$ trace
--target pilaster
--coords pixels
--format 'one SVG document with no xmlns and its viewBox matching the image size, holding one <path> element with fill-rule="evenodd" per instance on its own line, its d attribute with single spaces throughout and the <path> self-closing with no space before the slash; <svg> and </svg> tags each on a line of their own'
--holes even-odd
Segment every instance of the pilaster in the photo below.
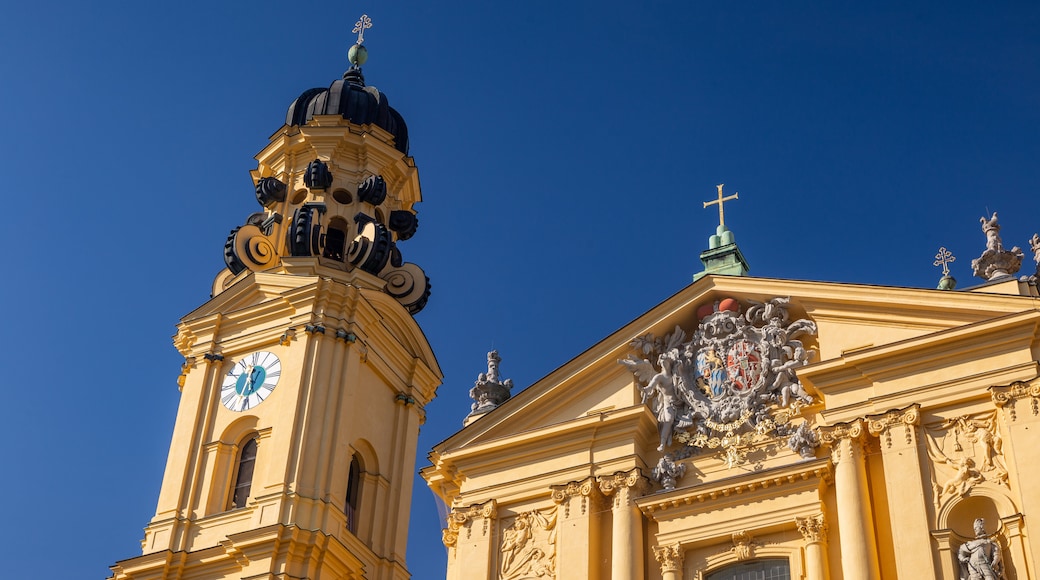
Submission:
<svg viewBox="0 0 1040 580">
<path fill-rule="evenodd" d="M 497 503 L 493 499 L 486 502 L 465 507 L 452 509 L 447 518 L 447 527 L 442 530 L 442 540 L 448 551 L 448 563 L 447 580 L 464 580 L 475 577 L 492 577 L 494 573 L 492 566 L 492 544 L 494 522 L 497 518 Z"/>
<path fill-rule="evenodd" d="M 920 406 L 915 404 L 905 408 L 866 417 L 868 432 L 879 439 L 882 461 L 886 478 L 892 483 L 886 486 L 887 501 L 890 512 L 893 516 L 891 530 L 893 543 L 896 547 L 894 555 L 896 569 L 900 577 L 935 578 L 935 566 L 931 541 L 927 500 L 923 491 L 928 485 L 920 475 L 928 471 L 922 460 L 918 427 L 920 420 Z M 917 479 L 908 482 L 902 478 Z"/>
<path fill-rule="evenodd" d="M 1005 386 L 990 387 L 991 399 L 1002 417 L 1007 436 L 1003 440 L 1003 456 L 1009 470 L 1009 483 L 1013 491 L 1017 491 L 1020 501 L 1020 513 L 1025 514 L 1040 514 L 1040 487 L 1028 476 L 1034 473 L 1033 466 L 1040 465 L 1040 376 L 1028 381 L 1017 381 Z M 1040 534 L 1021 534 L 1027 546 L 1022 557 L 1035 569 L 1037 563 L 1034 558 L 1025 558 L 1030 554 L 1040 554 Z M 1012 522 L 1010 530 L 1019 528 Z"/>
<path fill-rule="evenodd" d="M 556 540 L 558 552 L 561 556 L 556 563 L 558 578 L 595 578 L 602 577 L 600 548 L 601 544 L 602 514 L 607 504 L 594 477 L 590 477 L 583 480 L 551 487 L 553 501 L 561 508 L 557 526 L 558 532 Z"/>
</svg>

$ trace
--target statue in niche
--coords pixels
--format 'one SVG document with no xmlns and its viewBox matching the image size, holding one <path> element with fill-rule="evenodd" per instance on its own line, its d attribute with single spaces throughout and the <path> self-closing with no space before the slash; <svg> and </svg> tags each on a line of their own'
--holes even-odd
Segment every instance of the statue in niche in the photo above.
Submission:
<svg viewBox="0 0 1040 580">
<path fill-rule="evenodd" d="M 977 517 L 973 526 L 976 537 L 960 546 L 958 553 L 958 559 L 961 569 L 960 580 L 1005 580 L 1001 555 L 1001 548 L 998 542 L 994 541 L 985 531 L 985 520 Z"/>
<path fill-rule="evenodd" d="M 480 373 L 473 388 L 469 390 L 469 395 L 474 401 L 471 405 L 471 416 L 486 413 L 496 408 L 510 398 L 513 384 L 511 378 L 500 382 L 499 364 L 502 360 L 495 349 L 487 353 L 487 373 Z"/>
</svg>

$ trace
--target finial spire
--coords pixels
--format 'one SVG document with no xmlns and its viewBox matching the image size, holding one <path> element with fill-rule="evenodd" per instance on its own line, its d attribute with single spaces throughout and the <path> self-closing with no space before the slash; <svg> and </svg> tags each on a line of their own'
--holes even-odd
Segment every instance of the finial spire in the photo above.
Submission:
<svg viewBox="0 0 1040 580">
<path fill-rule="evenodd" d="M 702 202 L 705 209 L 712 205 L 718 205 L 719 213 L 719 227 L 725 227 L 724 216 L 724 202 L 726 201 L 738 199 L 738 193 L 736 192 L 731 196 L 723 197 L 723 190 L 724 184 L 717 184 L 717 199 L 709 202 Z"/>
<path fill-rule="evenodd" d="M 364 13 L 356 23 L 352 32 L 358 35 L 356 42 L 352 45 L 348 51 L 348 59 L 352 66 L 351 69 L 357 69 L 367 61 L 367 48 L 363 46 L 364 38 L 364 31 L 372 27 L 372 20 Z"/>
<path fill-rule="evenodd" d="M 933 266 L 942 266 L 943 275 L 937 288 L 941 290 L 953 290 L 956 284 L 956 280 L 950 275 L 949 264 L 955 261 L 955 257 L 945 246 L 941 246 L 936 254 Z"/>
<path fill-rule="evenodd" d="M 372 21 L 366 14 L 362 14 L 361 18 L 356 23 L 352 32 L 359 34 L 355 45 L 362 45 L 364 41 L 364 30 L 368 29 L 372 27 Z"/>
</svg>

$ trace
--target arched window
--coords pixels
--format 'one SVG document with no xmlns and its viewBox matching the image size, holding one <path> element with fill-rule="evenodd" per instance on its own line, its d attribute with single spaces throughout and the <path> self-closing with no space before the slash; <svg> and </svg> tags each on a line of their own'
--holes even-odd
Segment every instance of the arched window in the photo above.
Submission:
<svg viewBox="0 0 1040 580">
<path fill-rule="evenodd" d="M 710 573 L 705 576 L 705 580 L 790 580 L 790 564 L 787 559 L 779 558 L 764 559 L 733 565 Z"/>
<path fill-rule="evenodd" d="M 326 230 L 323 256 L 338 261 L 343 261 L 346 248 L 347 224 L 343 219 L 336 217 L 331 220 Z"/>
<path fill-rule="evenodd" d="M 357 530 L 357 524 L 362 471 L 360 463 L 355 455 L 351 460 L 348 481 L 345 506 L 345 512 L 347 519 L 347 526 L 349 531 L 356 534 Z"/>
<path fill-rule="evenodd" d="M 232 491 L 231 502 L 231 509 L 235 509 L 244 507 L 249 496 L 253 477 L 257 453 L 257 443 L 255 438 L 251 438 L 243 445 L 240 453 L 235 481 Z"/>
</svg>

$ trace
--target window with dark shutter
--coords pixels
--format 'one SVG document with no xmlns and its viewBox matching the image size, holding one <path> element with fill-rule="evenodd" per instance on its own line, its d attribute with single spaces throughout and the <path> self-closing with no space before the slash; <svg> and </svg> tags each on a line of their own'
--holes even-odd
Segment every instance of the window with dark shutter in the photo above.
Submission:
<svg viewBox="0 0 1040 580">
<path fill-rule="evenodd" d="M 231 508 L 235 509 L 244 507 L 249 496 L 252 482 L 257 451 L 257 444 L 255 439 L 249 439 L 242 447 L 238 463 L 237 473 L 234 486 L 232 491 Z"/>
<path fill-rule="evenodd" d="M 345 511 L 347 518 L 347 526 L 349 531 L 356 534 L 361 480 L 361 467 L 357 457 L 352 457 L 350 465 L 346 498 Z"/>
</svg>

